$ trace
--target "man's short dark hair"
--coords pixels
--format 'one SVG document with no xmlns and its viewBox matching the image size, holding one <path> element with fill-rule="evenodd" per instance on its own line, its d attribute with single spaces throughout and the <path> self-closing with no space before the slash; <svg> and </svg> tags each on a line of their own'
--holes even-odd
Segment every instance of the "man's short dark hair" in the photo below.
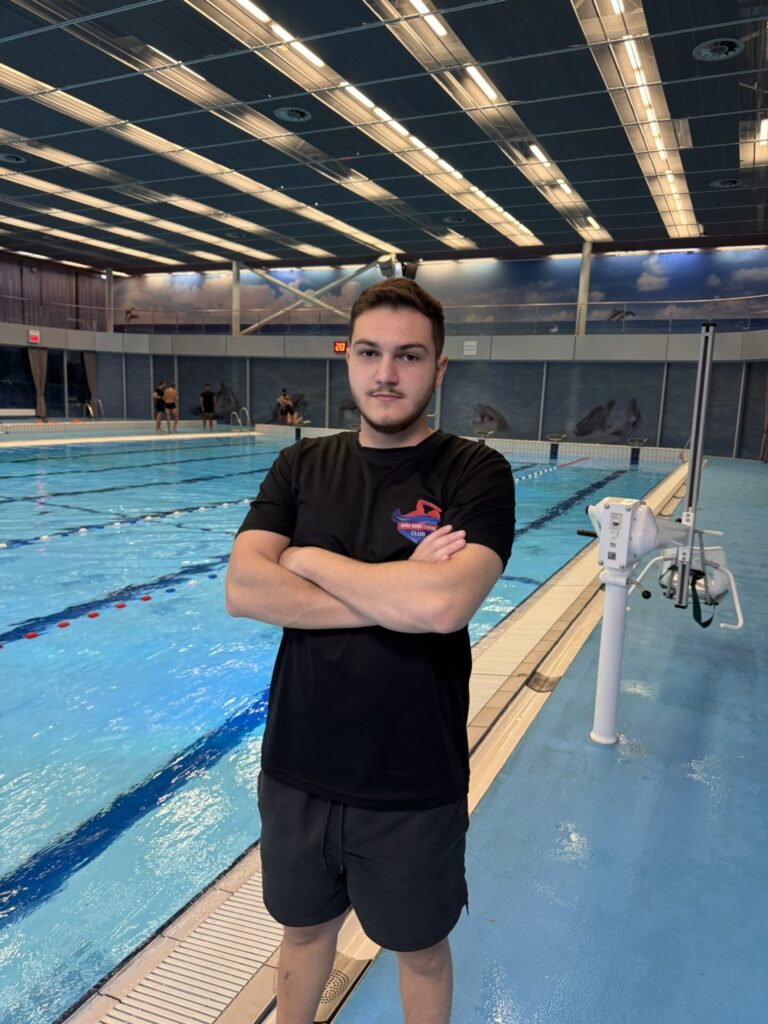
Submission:
<svg viewBox="0 0 768 1024">
<path fill-rule="evenodd" d="M 445 326 L 443 308 L 440 302 L 413 280 L 404 278 L 385 279 L 365 289 L 354 303 L 350 314 L 349 335 L 351 339 L 357 317 L 368 311 L 376 308 L 413 309 L 421 313 L 432 322 L 432 335 L 437 357 L 441 356 L 444 345 L 445 333 Z"/>
</svg>

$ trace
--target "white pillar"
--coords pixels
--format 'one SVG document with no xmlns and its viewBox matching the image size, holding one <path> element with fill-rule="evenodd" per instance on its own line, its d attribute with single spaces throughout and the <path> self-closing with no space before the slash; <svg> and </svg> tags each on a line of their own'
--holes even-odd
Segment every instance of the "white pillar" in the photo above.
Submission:
<svg viewBox="0 0 768 1024">
<path fill-rule="evenodd" d="M 586 334 L 586 324 L 589 295 L 591 264 L 592 241 L 584 241 L 582 248 L 582 256 L 578 286 L 575 333 L 577 336 Z"/>
<path fill-rule="evenodd" d="M 106 276 L 105 318 L 105 330 L 110 333 L 114 331 L 114 280 L 112 268 L 108 268 L 105 272 Z"/>
<path fill-rule="evenodd" d="M 231 327 L 232 335 L 240 335 L 241 331 L 241 304 L 240 281 L 240 272 L 241 266 L 239 261 L 232 260 L 232 279 L 231 292 L 232 304 Z"/>
</svg>

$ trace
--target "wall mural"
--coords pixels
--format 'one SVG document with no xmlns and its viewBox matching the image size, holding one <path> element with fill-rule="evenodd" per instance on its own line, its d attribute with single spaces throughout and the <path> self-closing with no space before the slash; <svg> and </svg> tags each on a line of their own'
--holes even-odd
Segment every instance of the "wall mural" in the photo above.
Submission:
<svg viewBox="0 0 768 1024">
<path fill-rule="evenodd" d="M 768 250 L 689 251 L 593 256 L 591 267 L 589 333 L 612 333 L 629 329 L 634 333 L 680 330 L 691 331 L 712 314 L 711 300 L 718 299 L 717 316 L 720 330 L 768 327 Z M 417 280 L 445 303 L 449 331 L 471 326 L 473 333 L 568 333 L 573 331 L 580 261 L 577 257 L 523 260 L 442 261 L 421 265 Z M 174 312 L 172 326 L 181 331 L 203 321 L 208 329 L 228 330 L 231 301 L 231 275 L 227 270 L 201 273 L 153 274 L 115 282 L 116 319 L 139 331 L 153 321 L 149 310 Z M 243 269 L 241 276 L 242 323 L 250 323 L 294 304 L 295 296 Z M 308 303 L 265 328 L 268 332 L 282 332 L 288 321 L 294 330 L 316 331 L 341 325 L 341 319 Z M 269 270 L 272 276 L 303 291 L 316 291 L 347 274 L 350 269 Z M 347 312 L 364 287 L 383 279 L 376 268 L 355 279 L 329 289 L 321 298 L 331 307 Z"/>
</svg>

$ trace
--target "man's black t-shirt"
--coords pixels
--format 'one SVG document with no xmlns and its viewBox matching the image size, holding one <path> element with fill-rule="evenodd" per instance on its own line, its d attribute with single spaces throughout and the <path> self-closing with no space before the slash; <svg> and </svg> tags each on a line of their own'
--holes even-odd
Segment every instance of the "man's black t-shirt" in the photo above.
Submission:
<svg viewBox="0 0 768 1024">
<path fill-rule="evenodd" d="M 472 655 L 467 627 L 450 634 L 401 633 L 377 626 L 357 629 L 285 629 L 274 669 L 262 756 L 263 772 L 294 788 L 355 806 L 394 809 L 436 806 L 461 799 L 467 791 L 469 770 L 466 728 Z M 384 449 L 361 447 L 356 432 L 300 441 L 280 454 L 264 481 L 240 530 L 261 529 L 289 537 L 294 546 L 317 546 L 367 563 L 407 560 L 426 535 L 445 523 L 466 531 L 467 543 L 489 546 L 506 564 L 514 536 L 514 487 L 509 463 L 487 446 L 436 431 L 415 447 Z"/>
</svg>

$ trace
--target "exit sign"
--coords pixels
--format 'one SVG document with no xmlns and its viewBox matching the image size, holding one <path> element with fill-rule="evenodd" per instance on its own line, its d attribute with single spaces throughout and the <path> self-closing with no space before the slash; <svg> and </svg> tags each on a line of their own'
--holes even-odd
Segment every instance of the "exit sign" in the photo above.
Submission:
<svg viewBox="0 0 768 1024">
<path fill-rule="evenodd" d="M 29 344 L 35 345 L 39 345 L 41 342 L 41 334 L 39 329 L 33 328 L 28 328 L 28 340 Z"/>
<path fill-rule="evenodd" d="M 333 352 L 342 354 L 347 352 L 347 341 L 343 340 L 337 340 L 333 342 Z"/>
</svg>

